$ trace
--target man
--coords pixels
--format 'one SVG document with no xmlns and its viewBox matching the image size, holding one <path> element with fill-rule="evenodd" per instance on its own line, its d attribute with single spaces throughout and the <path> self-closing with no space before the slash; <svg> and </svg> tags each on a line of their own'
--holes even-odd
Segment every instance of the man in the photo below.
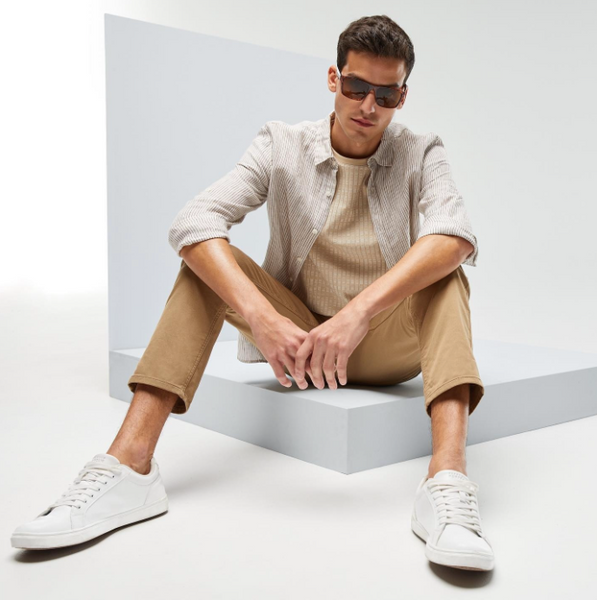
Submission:
<svg viewBox="0 0 597 600">
<path fill-rule="evenodd" d="M 155 333 L 128 384 L 134 395 L 127 415 L 111 447 L 88 462 L 68 491 L 34 520 L 19 527 L 12 536 L 13 547 L 48 548 L 80 543 L 110 530 L 167 511 L 167 497 L 153 453 L 167 416 L 187 412 L 225 319 L 239 329 L 239 361 L 269 363 L 282 386 L 291 387 L 290 375 L 300 389 L 351 384 L 386 385 L 406 381 L 423 372 L 425 408 L 431 419 L 433 452 L 428 471 L 416 491 L 411 527 L 426 543 L 426 556 L 433 562 L 463 569 L 491 570 L 494 563 L 493 551 L 482 530 L 476 495 L 478 485 L 467 478 L 465 452 L 468 418 L 485 393 L 472 351 L 469 303 L 470 287 L 460 263 L 475 266 L 478 249 L 463 203 L 453 181 L 441 139 L 435 134 L 417 135 L 392 119 L 407 99 L 407 80 L 414 65 L 414 49 L 406 33 L 386 16 L 365 17 L 350 24 L 339 38 L 337 64 L 328 69 L 327 86 L 335 95 L 335 109 L 323 120 L 292 125 L 273 120 L 264 125 L 235 168 L 186 204 L 170 227 L 169 242 L 183 261 Z M 228 229 L 267 201 L 271 240 L 262 268 L 229 242 Z M 419 212 L 424 215 L 423 229 L 419 229 Z"/>
</svg>

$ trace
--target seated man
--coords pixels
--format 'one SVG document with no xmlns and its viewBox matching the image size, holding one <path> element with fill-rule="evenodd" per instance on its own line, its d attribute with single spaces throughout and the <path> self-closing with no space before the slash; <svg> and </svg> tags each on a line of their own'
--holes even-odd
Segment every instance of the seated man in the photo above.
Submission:
<svg viewBox="0 0 597 600">
<path fill-rule="evenodd" d="M 411 527 L 426 543 L 426 557 L 437 563 L 463 569 L 492 570 L 494 554 L 481 526 L 476 494 L 478 486 L 466 476 L 465 451 L 468 419 L 485 393 L 473 354 L 469 305 L 470 287 L 461 263 L 475 266 L 478 250 L 462 199 L 455 186 L 441 139 L 433 133 L 417 135 L 392 119 L 407 97 L 407 80 L 414 65 L 414 49 L 406 33 L 386 15 L 353 21 L 339 38 L 337 62 L 327 72 L 327 86 L 335 95 L 335 109 L 325 118 L 293 125 L 271 120 L 263 126 L 234 169 L 186 203 L 169 230 L 169 242 L 182 259 L 177 278 L 152 338 L 128 384 L 134 396 L 121 428 L 110 447 L 87 463 L 69 490 L 34 520 L 16 529 L 11 541 L 18 548 L 52 548 L 83 542 L 123 525 L 167 511 L 167 497 L 153 453 L 168 414 L 188 411 L 225 319 L 239 330 L 238 359 L 244 362 L 268 362 L 281 385 L 291 387 L 290 375 L 300 389 L 351 384 L 392 385 L 423 375 L 425 408 L 432 424 L 433 457 L 416 492 Z M 260 267 L 240 249 L 229 244 L 228 230 L 267 201 L 271 237 L 264 262 Z M 420 230 L 419 211 L 425 218 Z"/>
</svg>

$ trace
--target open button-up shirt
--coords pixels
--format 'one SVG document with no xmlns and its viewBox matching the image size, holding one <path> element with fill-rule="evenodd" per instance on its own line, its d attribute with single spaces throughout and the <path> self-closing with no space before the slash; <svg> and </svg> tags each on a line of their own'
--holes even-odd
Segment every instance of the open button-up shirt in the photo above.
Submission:
<svg viewBox="0 0 597 600">
<path fill-rule="evenodd" d="M 331 149 L 331 123 L 335 115 L 333 111 L 319 121 L 304 121 L 293 125 L 280 121 L 269 121 L 265 123 L 233 169 L 186 203 L 169 229 L 169 243 L 179 256 L 183 246 L 218 237 L 230 240 L 228 233 L 231 226 L 241 223 L 248 213 L 267 204 L 270 238 L 262 268 L 289 289 L 295 291 L 296 280 L 303 263 L 325 222 L 334 196 L 338 166 Z M 442 140 L 435 133 L 415 134 L 403 124 L 393 121 L 385 128 L 379 145 L 367 162 L 371 170 L 367 188 L 371 217 L 381 251 L 389 269 L 397 263 L 417 240 L 426 235 L 439 234 L 458 236 L 467 240 L 475 247 L 463 263 L 476 267 L 478 248 L 462 197 L 455 184 Z M 243 362 L 268 362 L 258 349 L 239 331 L 237 359 Z M 420 213 L 424 219 L 420 226 Z"/>
</svg>

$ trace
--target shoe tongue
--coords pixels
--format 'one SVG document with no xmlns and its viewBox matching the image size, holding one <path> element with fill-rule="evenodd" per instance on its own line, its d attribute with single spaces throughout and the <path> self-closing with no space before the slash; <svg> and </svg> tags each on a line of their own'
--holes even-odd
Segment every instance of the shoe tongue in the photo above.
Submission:
<svg viewBox="0 0 597 600">
<path fill-rule="evenodd" d="M 466 481 L 469 481 L 469 478 L 464 474 L 455 470 L 446 469 L 448 470 L 442 470 L 436 473 L 433 478 L 435 480 L 443 480 L 458 479 Z"/>
<path fill-rule="evenodd" d="M 115 465 L 120 464 L 119 459 L 109 454 L 105 453 L 100 453 L 93 456 L 92 462 L 97 462 L 106 464 L 111 465 Z"/>
</svg>

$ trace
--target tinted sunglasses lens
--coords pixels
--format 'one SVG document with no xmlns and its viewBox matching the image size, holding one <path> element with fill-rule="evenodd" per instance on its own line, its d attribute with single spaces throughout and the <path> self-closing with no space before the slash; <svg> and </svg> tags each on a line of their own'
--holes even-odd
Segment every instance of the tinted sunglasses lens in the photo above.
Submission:
<svg viewBox="0 0 597 600">
<path fill-rule="evenodd" d="M 382 88 L 377 90 L 376 99 L 378 105 L 388 108 L 393 108 L 397 106 L 399 102 L 401 93 L 397 90 L 389 88 Z"/>
<path fill-rule="evenodd" d="M 369 92 L 371 88 L 367 83 L 355 78 L 342 78 L 342 91 L 344 95 L 352 99 L 360 101 L 364 99 Z M 400 100 L 401 92 L 391 88 L 378 88 L 376 91 L 376 101 L 378 105 L 388 108 L 393 108 L 397 106 Z"/>
<path fill-rule="evenodd" d="M 365 98 L 370 89 L 370 86 L 364 82 L 358 79 L 352 78 L 342 78 L 342 92 L 348 97 L 355 100 L 361 100 Z"/>
</svg>

